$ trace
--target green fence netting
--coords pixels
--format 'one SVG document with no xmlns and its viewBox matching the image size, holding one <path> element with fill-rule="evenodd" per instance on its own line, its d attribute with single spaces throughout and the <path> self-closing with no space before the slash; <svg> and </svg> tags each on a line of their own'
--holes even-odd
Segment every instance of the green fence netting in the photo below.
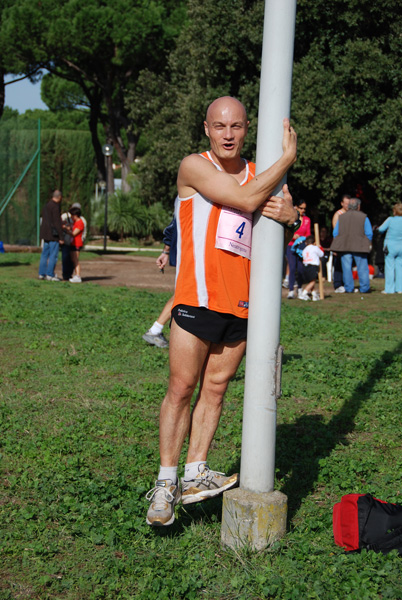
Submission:
<svg viewBox="0 0 402 600">
<path fill-rule="evenodd" d="M 40 155 L 38 144 L 38 130 L 20 130 L 16 128 L 0 127 L 0 240 L 7 244 L 34 245 L 38 244 L 38 162 Z"/>
<path fill-rule="evenodd" d="M 96 173 L 94 154 L 90 132 L 82 130 L 40 129 L 37 121 L 32 121 L 32 129 L 26 127 L 26 122 L 19 128 L 18 119 L 0 122 L 0 239 L 4 244 L 35 245 L 39 244 L 39 216 L 53 189 L 60 189 L 63 194 L 62 211 L 75 202 L 80 202 L 87 221 L 91 222 L 91 198 L 94 192 Z"/>
</svg>

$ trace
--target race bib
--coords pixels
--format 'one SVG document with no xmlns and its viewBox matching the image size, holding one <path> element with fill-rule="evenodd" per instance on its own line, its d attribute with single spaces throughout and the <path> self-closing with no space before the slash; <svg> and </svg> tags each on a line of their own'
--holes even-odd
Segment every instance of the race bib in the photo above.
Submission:
<svg viewBox="0 0 402 600">
<path fill-rule="evenodd" d="M 223 206 L 220 215 L 217 229 L 215 247 L 219 249 L 226 250 L 244 257 L 250 260 L 251 256 L 252 224 L 252 213 L 244 212 L 229 207 Z"/>
</svg>

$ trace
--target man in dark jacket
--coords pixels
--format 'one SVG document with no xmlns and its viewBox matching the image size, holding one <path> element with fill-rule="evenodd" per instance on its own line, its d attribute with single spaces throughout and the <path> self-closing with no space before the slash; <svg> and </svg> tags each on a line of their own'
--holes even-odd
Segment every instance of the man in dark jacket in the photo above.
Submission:
<svg viewBox="0 0 402 600">
<path fill-rule="evenodd" d="M 39 266 L 39 279 L 51 281 L 59 281 L 59 279 L 55 274 L 55 267 L 58 259 L 59 245 L 64 243 L 61 216 L 60 205 L 62 198 L 62 194 L 59 190 L 55 190 L 52 194 L 50 201 L 46 205 L 43 210 L 40 231 L 40 237 L 43 241 L 43 248 Z"/>
<path fill-rule="evenodd" d="M 369 293 L 370 289 L 368 259 L 368 255 L 371 249 L 371 242 L 373 234 L 372 227 L 367 215 L 360 211 L 360 200 L 356 198 L 350 198 L 347 212 L 339 216 L 339 219 L 335 226 L 333 234 L 333 241 L 331 245 L 331 250 L 341 253 L 342 270 L 345 292 L 348 293 L 354 292 L 354 283 L 352 271 L 352 264 L 354 259 L 357 268 L 360 287 L 360 293 Z"/>
</svg>

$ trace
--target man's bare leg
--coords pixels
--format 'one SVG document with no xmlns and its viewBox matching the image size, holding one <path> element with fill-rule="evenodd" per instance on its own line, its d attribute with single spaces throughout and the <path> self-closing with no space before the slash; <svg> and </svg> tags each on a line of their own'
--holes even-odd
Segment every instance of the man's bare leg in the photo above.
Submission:
<svg viewBox="0 0 402 600">
<path fill-rule="evenodd" d="M 240 341 L 235 343 L 225 344 L 212 344 L 205 364 L 200 386 L 200 390 L 191 417 L 191 431 L 187 459 L 187 463 L 206 460 L 208 451 L 219 422 L 222 410 L 223 400 L 229 381 L 235 374 L 244 354 L 246 346 L 246 341 Z"/>
<path fill-rule="evenodd" d="M 204 363 L 207 357 L 211 343 L 200 339 L 179 327 L 173 319 L 170 338 L 170 374 L 168 390 L 161 407 L 160 416 L 160 454 L 161 466 L 176 466 L 179 460 L 181 449 L 190 426 L 190 405 L 192 396 L 203 370 Z"/>
<path fill-rule="evenodd" d="M 172 296 L 166 303 L 159 316 L 156 321 L 161 325 L 165 325 L 167 323 L 171 316 L 172 307 L 173 303 L 174 296 Z"/>
<path fill-rule="evenodd" d="M 182 504 L 188 504 L 205 500 L 219 495 L 224 491 L 233 487 L 238 483 L 238 474 L 226 475 L 211 469 L 206 465 L 207 454 L 220 419 L 225 391 L 230 380 L 236 371 L 244 353 L 246 342 L 243 341 L 231 344 L 212 344 L 204 367 L 197 401 L 192 413 L 190 439 L 184 478 L 182 480 Z"/>
</svg>

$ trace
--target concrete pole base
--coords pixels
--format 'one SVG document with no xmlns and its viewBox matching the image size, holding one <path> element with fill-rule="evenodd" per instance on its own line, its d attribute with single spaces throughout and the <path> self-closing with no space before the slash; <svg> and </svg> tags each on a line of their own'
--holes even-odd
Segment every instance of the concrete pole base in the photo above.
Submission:
<svg viewBox="0 0 402 600">
<path fill-rule="evenodd" d="M 221 544 L 232 548 L 247 547 L 257 551 L 262 550 L 284 536 L 286 532 L 287 506 L 287 496 L 278 491 L 266 493 L 256 493 L 238 488 L 226 491 L 223 495 L 223 506 L 221 536 Z"/>
</svg>

